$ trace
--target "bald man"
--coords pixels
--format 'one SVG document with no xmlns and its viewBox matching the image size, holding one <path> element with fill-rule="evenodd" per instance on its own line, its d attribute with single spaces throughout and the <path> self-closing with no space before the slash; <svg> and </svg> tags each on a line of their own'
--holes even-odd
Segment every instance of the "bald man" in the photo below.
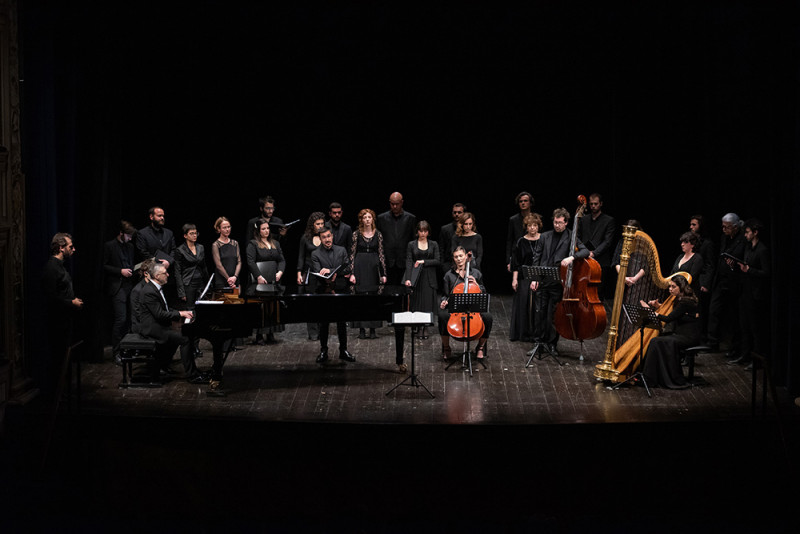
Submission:
<svg viewBox="0 0 800 534">
<path fill-rule="evenodd" d="M 376 224 L 378 229 L 383 235 L 384 250 L 387 272 L 387 284 L 394 285 L 401 285 L 405 266 L 407 244 L 415 238 L 416 216 L 403 209 L 403 197 L 401 193 L 395 192 L 389 196 L 389 210 L 378 215 Z"/>
</svg>

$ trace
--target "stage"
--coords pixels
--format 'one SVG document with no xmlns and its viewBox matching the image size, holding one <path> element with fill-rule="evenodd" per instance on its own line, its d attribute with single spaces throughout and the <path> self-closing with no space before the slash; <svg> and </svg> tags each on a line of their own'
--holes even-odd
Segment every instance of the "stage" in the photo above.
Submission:
<svg viewBox="0 0 800 534">
<path fill-rule="evenodd" d="M 307 339 L 305 325 L 289 325 L 270 346 L 244 344 L 225 363 L 225 398 L 206 397 L 206 387 L 175 380 L 157 389 L 118 389 L 123 372 L 110 361 L 83 364 L 80 412 L 74 402 L 58 416 L 43 470 L 39 471 L 48 418 L 46 407 L 9 416 L 9 429 L 23 429 L 8 442 L 24 461 L 11 469 L 23 477 L 12 500 L 15 512 L 41 525 L 90 524 L 98 518 L 128 517 L 132 525 L 167 530 L 179 526 L 266 531 L 457 531 L 479 532 L 499 528 L 509 531 L 709 531 L 780 531 L 787 525 L 784 506 L 792 491 L 781 489 L 795 473 L 797 409 L 781 399 L 781 419 L 770 399 L 762 412 L 760 389 L 755 418 L 751 406 L 750 372 L 725 363 L 724 354 L 699 355 L 694 373 L 708 384 L 679 391 L 654 388 L 650 399 L 642 386 L 611 389 L 592 375 L 605 350 L 605 336 L 585 342 L 581 362 L 579 342 L 561 341 L 559 363 L 550 358 L 528 362 L 529 343 L 507 341 L 510 298 L 499 296 L 491 302 L 495 323 L 484 368 L 476 361 L 472 376 L 458 362 L 449 367 L 441 360 L 439 335 L 416 341 L 415 373 L 426 388 L 403 385 L 389 392 L 407 376 L 394 366 L 394 334 L 388 326 L 378 329 L 378 339 L 356 340 L 357 330 L 350 330 L 349 348 L 358 361 L 339 363 L 335 333 L 330 340 L 332 364 L 315 364 L 319 343 Z M 210 365 L 210 347 L 202 343 L 201 369 Z M 41 506 L 42 491 L 59 497 Z M 409 366 L 411 336 L 407 334 L 405 354 Z M 155 497 L 159 505 L 151 508 L 145 502 Z"/>
</svg>

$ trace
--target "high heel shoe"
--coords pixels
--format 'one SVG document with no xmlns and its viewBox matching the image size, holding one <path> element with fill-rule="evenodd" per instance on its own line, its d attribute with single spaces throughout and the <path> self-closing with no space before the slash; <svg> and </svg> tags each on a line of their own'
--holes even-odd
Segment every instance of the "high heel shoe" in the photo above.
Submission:
<svg viewBox="0 0 800 534">
<path fill-rule="evenodd" d="M 451 357 L 452 352 L 450 347 L 442 347 L 442 356 L 445 361 L 448 361 Z"/>
<path fill-rule="evenodd" d="M 485 345 L 477 347 L 476 352 L 476 358 L 480 360 L 485 359 Z"/>
</svg>

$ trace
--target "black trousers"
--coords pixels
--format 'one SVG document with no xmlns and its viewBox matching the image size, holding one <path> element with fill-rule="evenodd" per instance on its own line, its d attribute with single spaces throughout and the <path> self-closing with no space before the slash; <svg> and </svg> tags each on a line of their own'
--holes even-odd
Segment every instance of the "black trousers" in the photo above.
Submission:
<svg viewBox="0 0 800 534">
<path fill-rule="evenodd" d="M 553 320 L 557 304 L 562 300 L 563 294 L 563 288 L 560 283 L 556 282 L 550 283 L 542 283 L 537 291 L 538 297 L 538 305 L 536 311 L 534 338 L 541 343 L 555 344 L 559 341 L 559 336 L 555 328 Z"/>
<path fill-rule="evenodd" d="M 113 319 L 111 340 L 113 352 L 117 352 L 119 344 L 122 339 L 128 332 L 130 328 L 130 306 L 129 299 L 132 288 L 132 284 L 123 282 L 118 292 L 110 297 L 111 300 Z"/>
<path fill-rule="evenodd" d="M 339 342 L 339 351 L 347 350 L 347 322 L 337 322 L 337 334 Z M 319 335 L 320 347 L 325 352 L 328 348 L 329 328 L 330 322 L 325 323 L 319 323 Z"/>
<path fill-rule="evenodd" d="M 724 280 L 714 285 L 709 307 L 708 328 L 708 344 L 717 345 L 726 339 L 730 339 L 730 351 L 735 352 L 739 350 L 741 342 L 739 312 L 739 299 L 741 291 L 741 287 L 737 280 Z"/>
</svg>

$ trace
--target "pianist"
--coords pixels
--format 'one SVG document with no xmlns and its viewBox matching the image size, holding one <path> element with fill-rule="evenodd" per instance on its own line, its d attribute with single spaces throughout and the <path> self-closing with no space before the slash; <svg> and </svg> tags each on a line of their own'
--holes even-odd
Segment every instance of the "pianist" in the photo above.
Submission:
<svg viewBox="0 0 800 534">
<path fill-rule="evenodd" d="M 169 276 L 165 265 L 160 262 L 154 262 L 150 269 L 150 281 L 142 287 L 139 299 L 138 318 L 140 333 L 155 340 L 156 344 L 155 364 L 150 370 L 153 379 L 157 381 L 159 369 L 167 368 L 176 349 L 180 346 L 181 350 L 181 358 L 184 368 L 186 379 L 193 383 L 202 383 L 207 381 L 207 377 L 203 376 L 196 368 L 191 341 L 172 328 L 172 322 L 193 316 L 192 311 L 180 311 L 169 307 L 163 293 L 162 288 L 167 282 Z"/>
<path fill-rule="evenodd" d="M 321 246 L 314 250 L 311 255 L 311 276 L 315 289 L 315 293 L 320 294 L 343 293 L 346 288 L 349 269 L 348 255 L 346 249 L 334 244 L 332 231 L 330 227 L 326 225 L 320 233 Z M 355 358 L 347 350 L 347 327 L 345 321 L 337 321 L 337 331 L 339 342 L 339 359 L 349 362 L 354 362 Z M 320 322 L 319 329 L 320 353 L 316 359 L 317 363 L 325 363 L 328 359 L 329 322 Z"/>
</svg>

